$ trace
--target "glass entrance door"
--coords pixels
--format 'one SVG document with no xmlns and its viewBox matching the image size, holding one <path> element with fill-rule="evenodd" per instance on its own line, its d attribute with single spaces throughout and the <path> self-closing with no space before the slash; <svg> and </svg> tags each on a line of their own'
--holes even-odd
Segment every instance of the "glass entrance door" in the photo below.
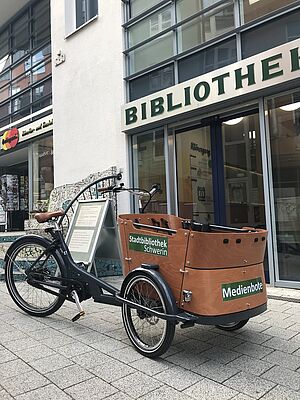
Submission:
<svg viewBox="0 0 300 400">
<path fill-rule="evenodd" d="M 265 215 L 262 164 L 260 138 L 259 116 L 258 111 L 250 114 L 228 119 L 221 122 L 221 129 L 223 149 L 224 166 L 225 216 L 226 224 L 238 227 L 244 226 L 261 227 L 265 227 Z"/>
<path fill-rule="evenodd" d="M 258 110 L 251 113 L 246 113 L 240 116 L 231 116 L 225 119 L 212 119 L 209 125 L 176 131 L 177 178 L 178 192 L 178 213 L 181 217 L 190 218 L 203 223 L 210 223 L 225 224 L 237 227 L 247 226 L 264 227 L 265 223 L 263 181 L 260 140 L 259 117 Z"/>
</svg>

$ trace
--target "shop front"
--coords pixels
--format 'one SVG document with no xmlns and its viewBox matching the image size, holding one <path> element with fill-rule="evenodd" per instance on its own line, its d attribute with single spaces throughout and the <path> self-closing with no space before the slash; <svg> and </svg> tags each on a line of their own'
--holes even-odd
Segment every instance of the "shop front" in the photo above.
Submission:
<svg viewBox="0 0 300 400">
<path fill-rule="evenodd" d="M 4 129 L 1 133 L 0 168 L 0 227 L 1 231 L 20 231 L 24 230 L 24 221 L 29 218 L 29 213 L 35 211 L 47 209 L 47 206 L 50 193 L 53 188 L 53 137 L 52 133 L 53 119 L 51 114 L 25 125 L 18 125 Z"/>
<path fill-rule="evenodd" d="M 300 193 L 300 87 L 300 41 L 296 40 L 289 43 L 153 94 L 124 105 L 123 114 L 123 131 L 130 135 L 132 162 L 132 179 L 135 186 L 148 188 L 155 183 L 161 183 L 162 192 L 151 205 L 153 212 L 167 212 L 205 223 L 225 224 L 237 227 L 247 226 L 267 227 L 269 234 L 265 268 L 266 278 L 272 285 L 300 288 L 300 224 L 300 203 L 298 197 Z"/>
</svg>

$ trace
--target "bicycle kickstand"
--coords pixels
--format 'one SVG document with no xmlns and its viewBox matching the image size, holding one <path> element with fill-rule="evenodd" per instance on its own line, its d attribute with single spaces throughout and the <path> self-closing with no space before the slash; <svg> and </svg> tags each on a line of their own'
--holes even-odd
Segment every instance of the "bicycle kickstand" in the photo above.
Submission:
<svg viewBox="0 0 300 400">
<path fill-rule="evenodd" d="M 74 322 L 78 320 L 81 317 L 85 315 L 85 311 L 83 309 L 79 300 L 79 298 L 77 292 L 74 290 L 72 290 L 71 293 L 71 295 L 75 302 L 78 309 L 79 313 L 75 315 L 72 319 L 72 322 Z"/>
</svg>

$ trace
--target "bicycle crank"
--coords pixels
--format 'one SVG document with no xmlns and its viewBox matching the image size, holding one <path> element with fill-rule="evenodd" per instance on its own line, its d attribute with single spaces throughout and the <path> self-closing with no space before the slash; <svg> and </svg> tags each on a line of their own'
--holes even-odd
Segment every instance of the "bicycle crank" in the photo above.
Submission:
<svg viewBox="0 0 300 400">
<path fill-rule="evenodd" d="M 79 313 L 75 315 L 72 319 L 72 322 L 74 322 L 78 320 L 80 318 L 85 315 L 85 311 L 83 309 L 79 300 L 79 298 L 77 292 L 74 290 L 72 290 L 71 293 L 71 295 L 75 302 Z"/>
</svg>

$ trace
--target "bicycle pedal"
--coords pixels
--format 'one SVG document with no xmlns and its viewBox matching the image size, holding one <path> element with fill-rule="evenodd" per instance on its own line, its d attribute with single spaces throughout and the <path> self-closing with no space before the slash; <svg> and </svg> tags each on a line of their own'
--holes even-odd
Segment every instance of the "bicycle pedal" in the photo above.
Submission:
<svg viewBox="0 0 300 400">
<path fill-rule="evenodd" d="M 72 318 L 72 322 L 74 322 L 78 320 L 80 318 L 85 315 L 85 311 L 82 311 L 80 312 Z"/>
</svg>

